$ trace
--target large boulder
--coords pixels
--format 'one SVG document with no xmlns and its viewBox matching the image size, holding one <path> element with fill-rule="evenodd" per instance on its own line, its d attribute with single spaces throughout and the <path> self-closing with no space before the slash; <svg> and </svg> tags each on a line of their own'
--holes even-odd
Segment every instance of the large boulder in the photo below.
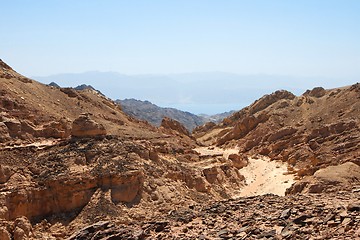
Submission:
<svg viewBox="0 0 360 240">
<path fill-rule="evenodd" d="M 354 186 L 360 184 L 360 166 L 354 163 L 350 162 L 345 163 L 340 165 L 334 166 L 330 166 L 319 170 L 315 172 L 313 176 L 308 176 L 292 185 L 288 190 L 287 188 L 286 194 L 307 193 L 335 192 L 341 190 L 350 190 Z"/>
<path fill-rule="evenodd" d="M 4 124 L 6 123 L 0 122 L 0 142 L 4 142 L 10 139 L 10 137 L 7 126 Z"/>
<path fill-rule="evenodd" d="M 306 97 L 307 95 L 311 97 L 319 98 L 325 95 L 326 94 L 326 90 L 324 88 L 320 87 L 316 87 L 311 90 L 307 90 L 304 94 Z"/>
<path fill-rule="evenodd" d="M 72 125 L 71 136 L 76 137 L 87 137 L 102 136 L 106 135 L 106 130 L 103 125 L 98 123 L 91 119 L 90 114 L 86 113 L 85 114 L 81 114 L 78 118 L 73 121 Z"/>
<path fill-rule="evenodd" d="M 63 118 L 58 121 L 53 121 L 47 124 L 43 125 L 41 132 L 40 130 L 40 134 L 42 137 L 49 138 L 51 137 L 56 138 L 65 138 L 69 137 L 70 133 L 70 125 L 67 119 Z"/>
<path fill-rule="evenodd" d="M 232 163 L 235 168 L 240 169 L 247 166 L 248 164 L 248 159 L 246 157 L 238 155 L 239 154 L 230 154 L 228 158 Z"/>
<path fill-rule="evenodd" d="M 3 184 L 7 182 L 13 173 L 13 172 L 10 167 L 2 165 L 0 165 L 0 184 Z"/>
</svg>

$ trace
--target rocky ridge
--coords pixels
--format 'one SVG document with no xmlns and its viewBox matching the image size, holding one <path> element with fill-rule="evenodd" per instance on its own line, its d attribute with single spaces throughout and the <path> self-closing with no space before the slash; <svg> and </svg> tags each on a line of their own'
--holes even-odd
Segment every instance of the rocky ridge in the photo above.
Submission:
<svg viewBox="0 0 360 240">
<path fill-rule="evenodd" d="M 187 112 L 183 111 L 173 108 L 166 108 L 160 107 L 148 101 L 144 101 L 133 99 L 126 99 L 122 100 L 115 100 L 122 108 L 125 113 L 131 116 L 142 120 L 147 121 L 155 126 L 160 126 L 163 118 L 167 117 L 175 120 L 179 122 L 186 127 L 188 131 L 192 132 L 191 131 L 198 126 L 202 125 L 207 122 L 219 122 L 233 113 L 233 111 L 220 114 L 212 115 L 197 115 Z"/>
<path fill-rule="evenodd" d="M 223 120 L 219 125 L 205 125 L 194 130 L 194 137 L 201 143 L 207 145 L 215 144 L 222 147 L 238 146 L 240 155 L 251 156 L 255 154 L 260 154 L 274 160 L 280 160 L 289 164 L 289 172 L 297 173 L 299 179 L 307 176 L 311 176 L 318 170 L 329 166 L 352 162 L 359 165 L 360 147 L 360 83 L 348 87 L 326 90 L 322 88 L 316 88 L 307 91 L 302 95 L 297 97 L 288 91 L 278 91 L 263 97 L 244 109 Z"/>
</svg>

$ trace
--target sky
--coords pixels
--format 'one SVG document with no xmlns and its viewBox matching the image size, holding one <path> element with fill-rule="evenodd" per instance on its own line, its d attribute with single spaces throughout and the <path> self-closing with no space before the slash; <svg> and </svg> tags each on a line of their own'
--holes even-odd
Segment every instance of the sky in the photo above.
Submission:
<svg viewBox="0 0 360 240">
<path fill-rule="evenodd" d="M 321 79 L 335 79 L 341 87 L 343 82 L 360 81 L 360 1 L 355 0 L 195 0 L 51 0 L 5 0 L 1 2 L 0 27 L 0 57 L 17 71 L 27 76 L 45 76 L 63 73 L 80 73 L 88 71 L 116 72 L 129 75 L 148 74 L 170 74 L 202 72 L 223 72 L 244 75 L 275 75 Z"/>
</svg>

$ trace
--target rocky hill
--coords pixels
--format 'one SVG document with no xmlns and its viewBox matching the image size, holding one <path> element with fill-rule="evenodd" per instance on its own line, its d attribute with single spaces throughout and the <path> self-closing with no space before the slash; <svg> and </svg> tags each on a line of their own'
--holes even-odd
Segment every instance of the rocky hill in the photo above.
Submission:
<svg viewBox="0 0 360 240">
<path fill-rule="evenodd" d="M 324 90 L 318 87 L 298 97 L 286 91 L 279 91 L 263 97 L 250 106 L 225 119 L 219 124 L 209 123 L 197 128 L 193 135 L 177 121 L 170 118 L 163 118 L 159 128 L 126 115 L 116 103 L 91 88 L 85 87 L 78 90 L 45 85 L 21 75 L 0 59 L 0 239 L 8 240 L 37 239 L 265 239 L 324 239 L 359 238 L 360 217 L 359 114 L 359 84 L 339 89 Z"/>
<path fill-rule="evenodd" d="M 1 133 L 0 154 L 0 239 L 63 239 L 84 226 L 106 219 L 128 224 L 149 219 L 154 215 L 168 212 L 176 207 L 230 197 L 233 193 L 233 189 L 241 186 L 244 182 L 236 167 L 222 158 L 214 159 L 214 166 L 209 166 L 194 149 L 198 145 L 181 124 L 171 119 L 164 119 L 161 127 L 157 128 L 125 115 L 117 104 L 92 89 L 76 90 L 72 88 L 62 88 L 45 85 L 17 73 L 10 67 L 0 60 L 0 107 L 1 111 L 0 124 Z M 208 169 L 216 171 L 220 179 L 210 184 L 207 179 L 213 178 Z"/>
<path fill-rule="evenodd" d="M 147 121 L 155 126 L 160 126 L 163 118 L 166 117 L 173 119 L 179 122 L 183 125 L 190 131 L 191 131 L 198 126 L 202 125 L 207 122 L 219 122 L 226 117 L 232 114 L 234 112 L 229 112 L 213 115 L 197 115 L 187 112 L 183 111 L 173 108 L 166 108 L 160 107 L 148 101 L 144 101 L 133 99 L 126 99 L 124 100 L 116 100 L 115 102 L 119 103 L 125 113 L 133 117 L 143 120 Z"/>
<path fill-rule="evenodd" d="M 194 134 L 198 141 L 206 145 L 216 145 L 224 147 L 238 147 L 241 155 L 250 155 L 257 154 L 288 163 L 290 172 L 296 172 L 300 178 L 313 175 L 319 169 L 348 162 L 360 163 L 360 83 L 346 87 L 326 90 L 320 87 L 307 91 L 302 95 L 298 97 L 287 91 L 277 91 L 261 98 L 248 107 L 234 114 L 217 125 L 206 125 L 195 129 Z M 295 191 L 302 191 L 309 181 L 298 187 Z"/>
</svg>

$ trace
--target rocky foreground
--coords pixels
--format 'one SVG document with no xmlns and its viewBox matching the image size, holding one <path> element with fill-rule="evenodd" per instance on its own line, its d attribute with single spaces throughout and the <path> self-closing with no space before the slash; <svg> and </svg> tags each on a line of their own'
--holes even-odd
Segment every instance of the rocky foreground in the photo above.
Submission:
<svg viewBox="0 0 360 240">
<path fill-rule="evenodd" d="M 116 223 L 105 221 L 89 226 L 73 234 L 69 239 L 189 239 L 356 239 L 360 238 L 360 189 L 355 189 L 351 192 L 343 192 L 324 195 L 315 194 L 280 197 L 275 195 L 265 195 L 210 203 L 206 206 L 198 205 L 193 205 L 188 208 L 170 212 L 165 216 L 159 216 L 150 221 L 132 227 L 116 225 Z"/>
</svg>

